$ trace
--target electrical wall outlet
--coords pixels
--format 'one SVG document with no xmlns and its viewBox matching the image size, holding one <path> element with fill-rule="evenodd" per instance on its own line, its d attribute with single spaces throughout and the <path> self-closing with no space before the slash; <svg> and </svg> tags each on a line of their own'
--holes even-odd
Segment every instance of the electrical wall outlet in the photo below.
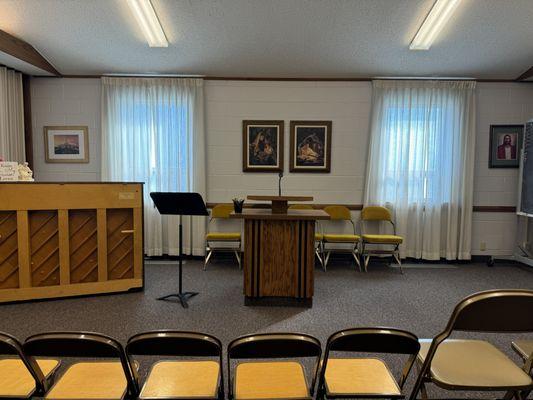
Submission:
<svg viewBox="0 0 533 400">
<path fill-rule="evenodd" d="M 480 246 L 479 247 L 481 251 L 486 251 L 486 242 L 480 242 Z"/>
</svg>

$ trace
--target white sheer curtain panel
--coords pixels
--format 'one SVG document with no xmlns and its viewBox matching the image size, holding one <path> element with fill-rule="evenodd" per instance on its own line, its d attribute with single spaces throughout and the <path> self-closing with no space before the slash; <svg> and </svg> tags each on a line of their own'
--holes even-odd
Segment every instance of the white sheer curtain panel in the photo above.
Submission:
<svg viewBox="0 0 533 400">
<path fill-rule="evenodd" d="M 172 192 L 198 192 L 205 197 L 205 142 L 203 106 L 203 79 L 163 78 L 122 78 L 102 77 L 102 179 L 108 181 L 135 181 L 144 182 L 145 253 L 150 256 L 166 254 L 178 255 L 178 217 L 160 216 L 148 194 L 155 191 Z M 204 255 L 205 217 L 191 217 L 183 217 L 184 254 Z"/>
<path fill-rule="evenodd" d="M 24 123 L 24 110 L 23 101 L 22 74 L 4 67 L 0 67 L 0 157 L 7 161 L 16 161 L 20 163 L 25 162 Z"/>
<path fill-rule="evenodd" d="M 404 243 L 401 247 L 401 256 L 436 260 L 443 257 L 449 260 L 471 258 L 471 236 L 475 134 L 475 81 L 374 81 L 371 126 L 371 134 L 364 205 L 384 205 L 392 210 L 396 221 L 398 234 L 404 236 Z"/>
</svg>

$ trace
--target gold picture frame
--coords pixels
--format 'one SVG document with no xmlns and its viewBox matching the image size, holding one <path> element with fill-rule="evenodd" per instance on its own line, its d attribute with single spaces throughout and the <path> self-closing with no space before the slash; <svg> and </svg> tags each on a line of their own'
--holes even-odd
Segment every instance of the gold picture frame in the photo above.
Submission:
<svg viewBox="0 0 533 400">
<path fill-rule="evenodd" d="M 89 153 L 88 130 L 88 126 L 44 126 L 45 162 L 48 163 L 89 163 Z"/>
</svg>

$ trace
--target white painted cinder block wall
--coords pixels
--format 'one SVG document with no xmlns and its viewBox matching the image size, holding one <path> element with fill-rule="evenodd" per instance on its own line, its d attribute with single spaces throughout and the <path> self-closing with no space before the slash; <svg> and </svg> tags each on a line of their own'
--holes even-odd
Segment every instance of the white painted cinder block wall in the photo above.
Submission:
<svg viewBox="0 0 533 400">
<path fill-rule="evenodd" d="M 243 197 L 248 194 L 270 194 L 277 191 L 277 174 L 242 173 L 242 119 L 280 119 L 285 121 L 285 176 L 283 180 L 284 194 L 312 195 L 318 203 L 336 202 L 354 204 L 362 203 L 368 146 L 371 103 L 371 84 L 367 82 L 282 82 L 260 81 L 205 81 L 205 104 L 207 144 L 207 200 L 211 202 L 227 202 L 236 196 Z M 39 181 L 76 181 L 100 179 L 100 81 L 96 79 L 73 79 L 37 78 L 32 80 L 32 103 L 35 175 Z M 477 142 L 474 193 L 474 205 L 515 206 L 517 194 L 517 169 L 488 169 L 489 129 L 491 124 L 519 124 L 533 117 L 533 85 L 506 83 L 479 83 L 477 95 Z M 331 174 L 288 174 L 289 158 L 289 121 L 298 119 L 333 120 L 332 155 Z M 89 125 L 90 164 L 48 164 L 44 163 L 43 126 L 56 124 Z M 472 242 L 473 254 L 502 256 L 511 255 L 514 249 L 517 216 L 511 213 L 474 213 Z M 486 250 L 480 250 L 484 242 Z"/>
<path fill-rule="evenodd" d="M 100 181 L 100 142 L 101 138 L 100 129 L 100 95 L 101 91 L 99 79 L 33 78 L 31 82 L 31 99 L 33 142 L 34 172 L 36 181 Z M 43 127 L 56 125 L 86 125 L 89 129 L 89 149 L 90 163 L 71 164 L 45 163 L 44 136 Z"/>
</svg>

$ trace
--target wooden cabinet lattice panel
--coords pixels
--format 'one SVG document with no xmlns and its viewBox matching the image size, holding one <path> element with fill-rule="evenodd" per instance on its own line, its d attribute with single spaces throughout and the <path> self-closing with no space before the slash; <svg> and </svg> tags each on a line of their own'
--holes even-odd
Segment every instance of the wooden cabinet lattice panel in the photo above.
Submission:
<svg viewBox="0 0 533 400">
<path fill-rule="evenodd" d="M 38 299 L 121 292 L 143 288 L 143 189 L 140 183 L 2 183 L 0 190 L 0 303 Z"/>
<path fill-rule="evenodd" d="M 17 216 L 16 212 L 0 212 L 0 289 L 15 288 L 19 288 L 18 246 L 17 231 Z"/>
<path fill-rule="evenodd" d="M 111 280 L 133 278 L 133 252 L 134 248 L 133 235 L 133 213 L 131 209 L 107 209 L 107 249 L 108 279 Z"/>
<path fill-rule="evenodd" d="M 69 245 L 70 267 L 70 283 L 98 282 L 98 253 L 97 230 L 97 221 L 96 210 L 69 210 L 68 214 L 69 224 Z"/>
<path fill-rule="evenodd" d="M 59 271 L 59 245 L 58 222 L 57 211 L 33 211 L 29 213 L 30 241 L 31 279 L 33 287 L 58 285 L 60 276 Z"/>
</svg>

